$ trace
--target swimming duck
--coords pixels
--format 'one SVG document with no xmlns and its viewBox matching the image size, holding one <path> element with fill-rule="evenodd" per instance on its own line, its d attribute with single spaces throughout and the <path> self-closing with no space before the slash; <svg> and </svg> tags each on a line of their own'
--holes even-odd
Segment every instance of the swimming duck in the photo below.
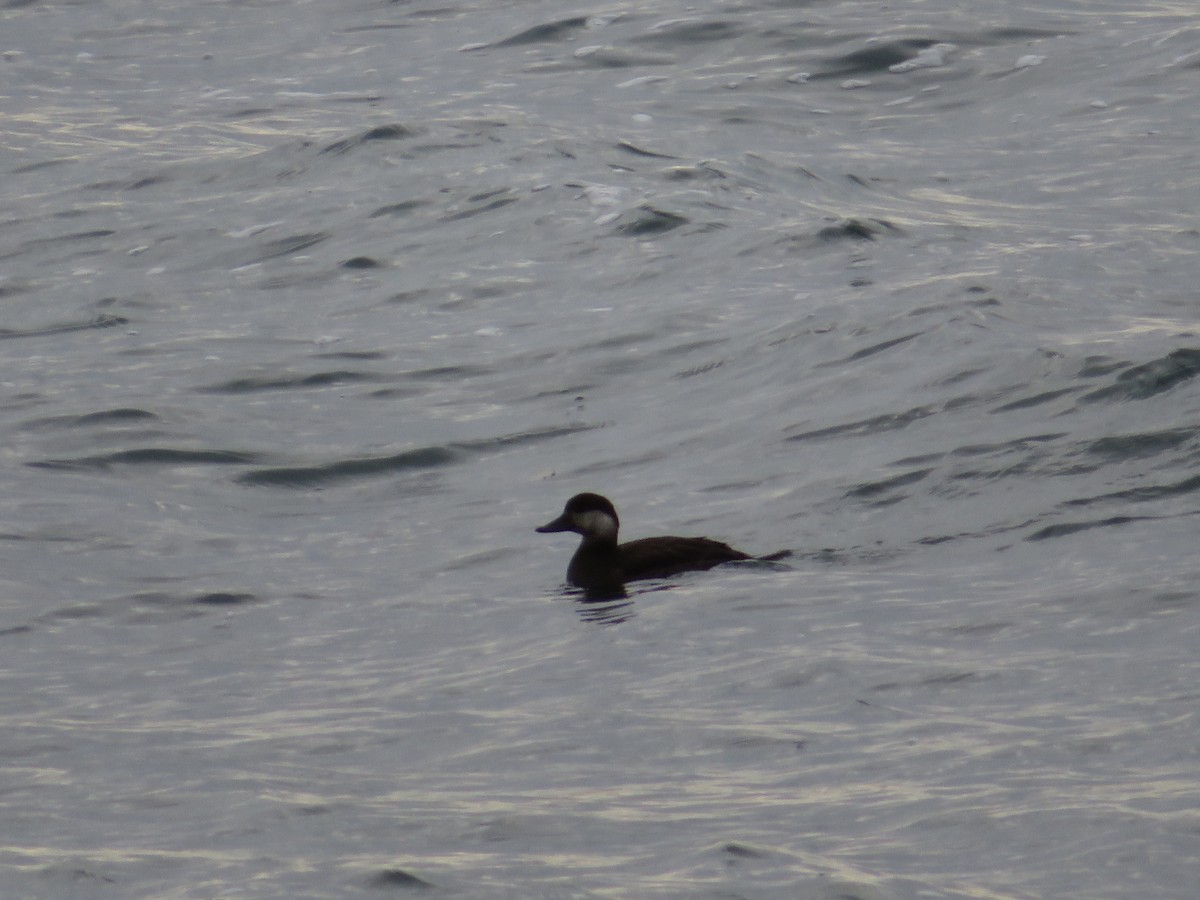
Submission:
<svg viewBox="0 0 1200 900">
<path fill-rule="evenodd" d="M 606 497 L 593 493 L 580 493 L 570 498 L 559 517 L 535 530 L 540 533 L 573 532 L 583 537 L 569 565 L 566 578 L 570 583 L 589 591 L 619 591 L 627 581 L 664 577 L 688 571 L 707 570 L 726 561 L 756 559 L 721 542 L 701 537 L 651 537 L 618 544 L 619 519 L 614 506 Z M 768 559 L 779 559 L 781 554 L 772 554 Z"/>
</svg>

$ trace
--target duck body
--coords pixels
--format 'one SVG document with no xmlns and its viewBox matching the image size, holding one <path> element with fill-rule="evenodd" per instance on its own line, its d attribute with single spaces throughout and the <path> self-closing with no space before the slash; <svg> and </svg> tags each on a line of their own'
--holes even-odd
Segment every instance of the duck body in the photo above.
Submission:
<svg viewBox="0 0 1200 900">
<path fill-rule="evenodd" d="M 685 572 L 706 570 L 725 562 L 755 558 L 721 542 L 702 537 L 651 537 L 618 544 L 619 519 L 612 503 L 600 494 L 582 493 L 571 498 L 558 518 L 536 529 L 540 533 L 575 532 L 583 538 L 568 567 L 567 580 L 572 584 L 590 591 L 613 591 L 621 589 L 626 582 L 642 579 L 661 578 Z"/>
</svg>

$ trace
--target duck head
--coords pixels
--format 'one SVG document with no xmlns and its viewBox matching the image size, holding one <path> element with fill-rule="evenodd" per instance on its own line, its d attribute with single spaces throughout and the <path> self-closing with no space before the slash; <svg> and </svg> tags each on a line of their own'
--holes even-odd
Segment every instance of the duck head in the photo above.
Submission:
<svg viewBox="0 0 1200 900">
<path fill-rule="evenodd" d="M 567 502 L 561 516 L 535 530 L 540 533 L 573 532 L 581 535 L 587 541 L 595 541 L 616 542 L 619 525 L 619 519 L 614 506 L 606 497 L 593 493 L 581 493 L 574 496 Z"/>
</svg>

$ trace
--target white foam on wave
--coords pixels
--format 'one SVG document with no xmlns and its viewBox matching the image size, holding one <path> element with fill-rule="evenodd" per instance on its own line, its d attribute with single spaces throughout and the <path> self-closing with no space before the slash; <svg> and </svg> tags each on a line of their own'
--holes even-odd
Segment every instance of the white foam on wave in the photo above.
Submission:
<svg viewBox="0 0 1200 900">
<path fill-rule="evenodd" d="M 936 68 L 945 66 L 951 54 L 958 49 L 956 44 L 948 43 L 937 43 L 920 51 L 914 58 L 889 66 L 889 71 L 895 73 L 902 73 L 924 68 Z"/>
</svg>

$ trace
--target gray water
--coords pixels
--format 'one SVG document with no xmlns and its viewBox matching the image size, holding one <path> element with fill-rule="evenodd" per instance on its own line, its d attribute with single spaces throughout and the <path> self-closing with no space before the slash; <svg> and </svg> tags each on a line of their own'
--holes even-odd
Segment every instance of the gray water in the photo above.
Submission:
<svg viewBox="0 0 1200 900">
<path fill-rule="evenodd" d="M 1200 861 L 1200 572 L 1196 552 L 1200 493 L 1200 17 L 1193 2 L 918 3 L 808 2 L 576 5 L 524 2 L 96 3 L 11 1 L 0 8 L 0 423 L 0 897 L 39 897 L 892 898 L 1195 898 Z M 637 586 L 626 600 L 591 604 L 562 584 L 572 541 L 532 532 L 581 489 L 612 496 L 628 536 L 703 533 L 756 553 L 792 549 L 784 564 L 740 564 Z"/>
</svg>

